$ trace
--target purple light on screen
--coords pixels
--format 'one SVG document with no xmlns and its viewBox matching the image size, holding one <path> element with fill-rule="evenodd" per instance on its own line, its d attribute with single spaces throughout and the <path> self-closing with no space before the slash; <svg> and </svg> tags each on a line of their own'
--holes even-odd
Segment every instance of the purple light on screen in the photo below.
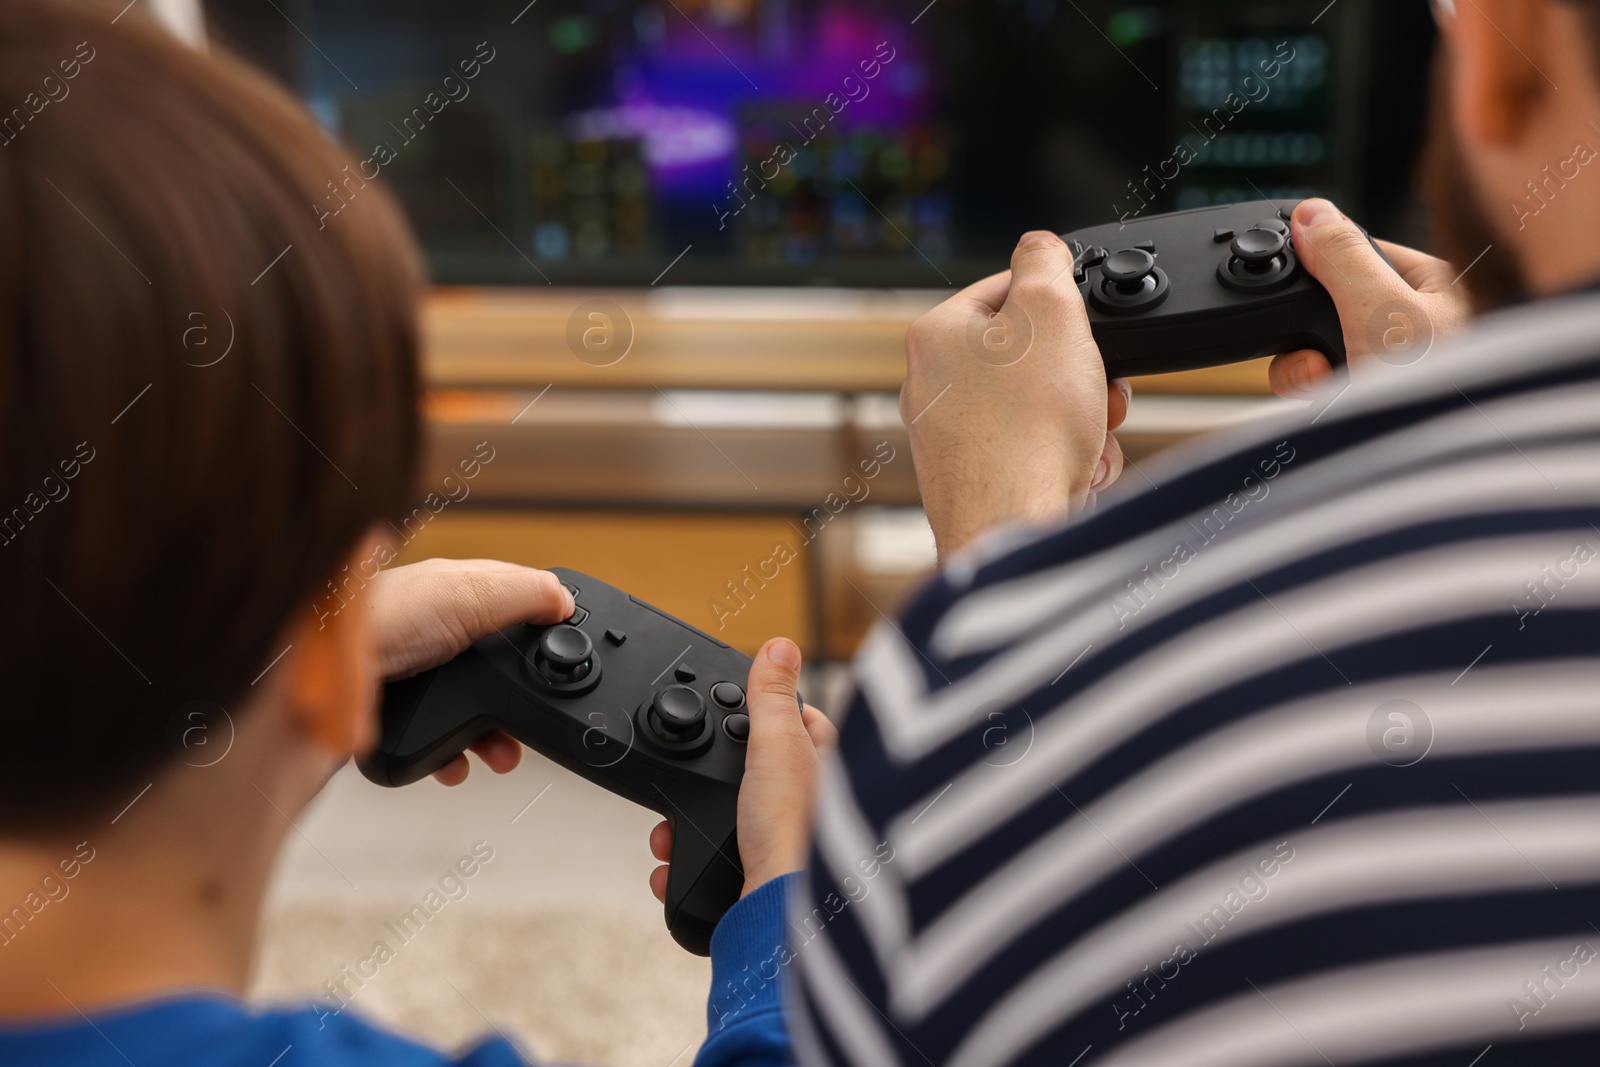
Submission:
<svg viewBox="0 0 1600 1067">
<path fill-rule="evenodd" d="M 732 156 L 736 139 L 733 123 L 725 116 L 700 108 L 639 103 L 629 103 L 615 106 L 596 108 L 574 114 L 568 120 L 568 133 L 576 140 L 627 139 L 641 141 L 644 160 L 654 173 L 696 167 Z"/>
</svg>

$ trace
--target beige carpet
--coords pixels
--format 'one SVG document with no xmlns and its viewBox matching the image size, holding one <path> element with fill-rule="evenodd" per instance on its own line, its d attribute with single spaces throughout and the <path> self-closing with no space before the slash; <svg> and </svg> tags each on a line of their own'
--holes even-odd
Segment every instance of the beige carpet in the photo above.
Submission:
<svg viewBox="0 0 1600 1067">
<path fill-rule="evenodd" d="M 688 1067 L 705 1033 L 704 1001 L 709 981 L 709 962 L 680 950 L 667 936 L 657 915 L 629 916 L 603 911 L 447 908 L 403 944 L 389 925 L 407 906 L 298 904 L 274 908 L 267 921 L 253 999 L 264 1003 L 301 1002 L 322 994 L 328 981 L 345 981 L 351 1011 L 450 1051 L 471 1044 L 495 1027 L 538 1061 L 565 1060 L 608 1067 Z M 372 958 L 379 939 L 392 949 L 392 959 L 360 968 L 376 976 L 358 986 L 342 969 Z"/>
</svg>

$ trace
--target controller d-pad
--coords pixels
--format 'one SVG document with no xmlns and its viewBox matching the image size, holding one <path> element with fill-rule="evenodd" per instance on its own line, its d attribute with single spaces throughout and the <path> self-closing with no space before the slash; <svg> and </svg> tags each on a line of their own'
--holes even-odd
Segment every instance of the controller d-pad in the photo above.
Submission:
<svg viewBox="0 0 1600 1067">
<path fill-rule="evenodd" d="M 1285 288 L 1298 277 L 1299 267 L 1290 242 L 1288 227 L 1278 219 L 1265 221 L 1233 237 L 1230 244 L 1228 258 L 1218 266 L 1218 276 L 1224 285 L 1238 292 L 1269 293 Z"/>
<path fill-rule="evenodd" d="M 1142 246 L 1120 250 L 1109 255 L 1099 264 L 1101 278 L 1090 287 L 1090 300 L 1099 310 L 1114 314 L 1133 314 L 1154 308 L 1164 301 L 1170 288 L 1167 276 L 1156 264 L 1154 252 Z"/>
</svg>

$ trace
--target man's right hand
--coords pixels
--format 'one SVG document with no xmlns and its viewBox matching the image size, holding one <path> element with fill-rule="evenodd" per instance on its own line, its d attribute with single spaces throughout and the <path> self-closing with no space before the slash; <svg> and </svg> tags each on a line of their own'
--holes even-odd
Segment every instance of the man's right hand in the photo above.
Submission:
<svg viewBox="0 0 1600 1067">
<path fill-rule="evenodd" d="M 1387 241 L 1378 242 L 1395 267 L 1391 269 L 1376 252 L 1361 229 L 1327 200 L 1309 199 L 1297 206 L 1292 221 L 1295 245 L 1304 266 L 1330 293 L 1339 312 L 1351 373 L 1359 374 L 1376 360 L 1400 367 L 1420 360 L 1433 344 L 1460 330 L 1472 314 L 1466 291 L 1455 285 L 1460 272 L 1445 261 Z M 1269 368 L 1269 379 L 1276 394 L 1287 397 L 1306 397 L 1333 372 L 1326 357 L 1311 349 L 1277 355 Z"/>
</svg>

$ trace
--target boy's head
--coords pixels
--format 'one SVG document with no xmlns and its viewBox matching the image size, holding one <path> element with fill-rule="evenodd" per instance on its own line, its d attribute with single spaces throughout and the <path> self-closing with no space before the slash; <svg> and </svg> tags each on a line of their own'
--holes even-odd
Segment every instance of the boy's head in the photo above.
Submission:
<svg viewBox="0 0 1600 1067">
<path fill-rule="evenodd" d="M 396 206 L 288 95 L 235 62 L 192 51 L 123 6 L 58 0 L 9 0 L 0 6 L 0 585 L 6 622 L 0 644 L 0 805 L 7 834 L 53 834 L 104 811 L 112 815 L 179 753 L 185 707 L 202 700 L 236 710 L 277 654 L 301 609 L 377 519 L 402 510 L 418 455 L 416 296 L 420 263 Z M 331 182 L 350 205 L 335 218 L 317 218 Z"/>
</svg>

